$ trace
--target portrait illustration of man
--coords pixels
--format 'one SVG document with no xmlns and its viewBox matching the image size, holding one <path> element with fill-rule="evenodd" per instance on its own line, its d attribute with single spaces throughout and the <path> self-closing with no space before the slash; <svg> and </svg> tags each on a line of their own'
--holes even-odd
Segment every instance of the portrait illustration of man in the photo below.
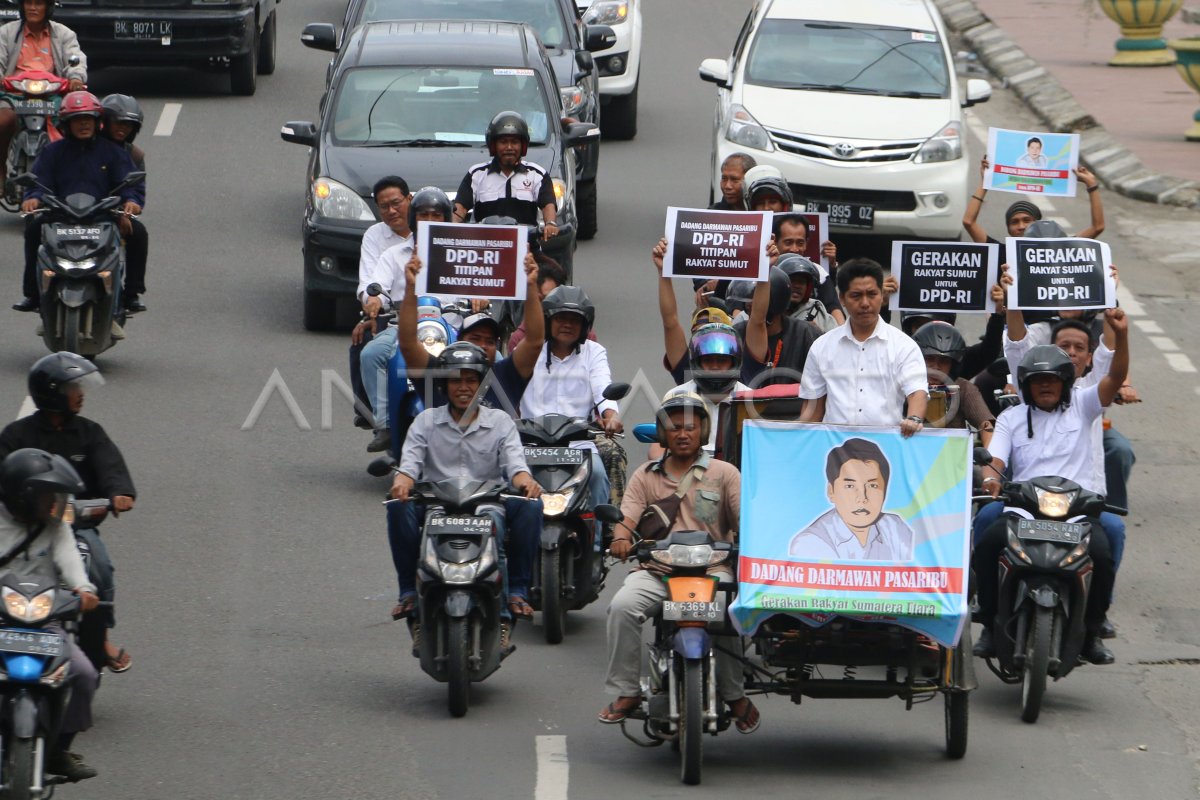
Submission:
<svg viewBox="0 0 1200 800">
<path fill-rule="evenodd" d="M 1026 168 L 1045 169 L 1048 165 L 1048 160 L 1042 152 L 1043 148 L 1043 143 L 1041 139 L 1037 137 L 1032 137 L 1026 141 L 1026 152 L 1018 158 L 1016 166 Z"/>
<path fill-rule="evenodd" d="M 829 451 L 826 462 L 827 496 L 834 507 L 820 515 L 793 537 L 789 545 L 789 556 L 805 560 L 873 560 L 899 562 L 912 560 L 915 533 L 899 515 L 883 512 L 890 475 L 890 464 L 877 444 L 861 438 L 851 438 Z"/>
</svg>

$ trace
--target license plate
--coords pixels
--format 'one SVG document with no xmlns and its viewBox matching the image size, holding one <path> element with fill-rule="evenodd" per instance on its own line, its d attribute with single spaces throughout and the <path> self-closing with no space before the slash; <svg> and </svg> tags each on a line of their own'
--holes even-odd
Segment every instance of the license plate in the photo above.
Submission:
<svg viewBox="0 0 1200 800">
<path fill-rule="evenodd" d="M 173 22 L 164 20 L 115 20 L 114 25 L 114 38 L 121 40 L 163 40 L 163 44 L 169 44 L 170 38 L 173 34 Z"/>
<path fill-rule="evenodd" d="M 722 620 L 724 615 L 724 600 L 718 595 L 712 602 L 694 601 L 675 601 L 667 600 L 663 602 L 662 616 L 664 620 L 675 621 L 695 621 L 716 622 Z"/>
<path fill-rule="evenodd" d="M 12 653 L 31 654 L 53 657 L 61 656 L 65 650 L 65 640 L 60 634 L 52 633 L 6 629 L 0 631 L 0 651 Z"/>
<path fill-rule="evenodd" d="M 583 450 L 578 449 L 554 447 L 524 447 L 525 462 L 530 466 L 562 466 L 579 465 L 584 463 L 585 454 Z"/>
<path fill-rule="evenodd" d="M 819 201 L 808 201 L 806 210 L 811 213 L 827 213 L 830 225 L 871 230 L 874 224 L 874 207 L 867 205 Z"/>
<path fill-rule="evenodd" d="M 426 523 L 427 532 L 433 535 L 443 536 L 452 534 L 457 535 L 480 535 L 490 533 L 493 525 L 493 519 L 489 516 L 447 515 L 438 515 L 427 518 Z"/>
<path fill-rule="evenodd" d="M 1021 519 L 1018 521 L 1017 534 L 1018 538 L 1022 540 L 1045 541 L 1070 544 L 1078 544 L 1086 531 L 1086 526 L 1080 523 L 1060 522 Z"/>
<path fill-rule="evenodd" d="M 13 105 L 14 111 L 18 113 L 52 113 L 54 110 L 54 102 L 38 99 L 25 99 L 15 102 Z"/>
</svg>

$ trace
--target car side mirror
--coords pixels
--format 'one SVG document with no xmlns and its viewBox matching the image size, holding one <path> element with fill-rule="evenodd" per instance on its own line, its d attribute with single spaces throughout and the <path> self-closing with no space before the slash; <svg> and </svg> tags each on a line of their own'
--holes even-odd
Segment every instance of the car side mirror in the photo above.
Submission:
<svg viewBox="0 0 1200 800">
<path fill-rule="evenodd" d="M 699 68 L 699 75 L 702 81 L 713 83 L 722 88 L 730 89 L 728 64 L 725 60 L 716 58 L 710 58 L 702 61 Z"/>
<path fill-rule="evenodd" d="M 594 516 L 602 522 L 612 524 L 617 524 L 623 521 L 624 517 L 620 510 L 617 506 L 610 504 L 601 504 L 596 506 L 593 510 Z"/>
<path fill-rule="evenodd" d="M 961 103 L 963 107 L 969 107 L 986 102 L 990 99 L 992 93 L 992 89 L 990 84 L 987 80 L 975 78 L 977 79 L 968 79 L 967 83 L 965 100 Z"/>
<path fill-rule="evenodd" d="M 610 383 L 602 392 L 602 396 L 605 400 L 616 401 L 620 400 L 627 396 L 631 390 L 631 385 L 627 383 Z"/>
<path fill-rule="evenodd" d="M 565 141 L 568 146 L 577 146 L 598 140 L 600 133 L 599 127 L 593 123 L 564 121 L 563 126 Z"/>
<path fill-rule="evenodd" d="M 283 141 L 314 147 L 317 139 L 317 129 L 314 123 L 306 121 L 289 121 L 282 126 L 280 134 Z"/>
<path fill-rule="evenodd" d="M 334 25 L 327 23 L 310 23 L 304 27 L 300 38 L 302 43 L 306 46 L 314 49 L 332 52 L 337 52 L 337 37 Z"/>
<path fill-rule="evenodd" d="M 614 46 L 617 41 L 616 33 L 611 27 L 604 25 L 587 25 L 585 29 L 584 43 L 586 50 L 590 53 L 605 50 Z"/>
</svg>

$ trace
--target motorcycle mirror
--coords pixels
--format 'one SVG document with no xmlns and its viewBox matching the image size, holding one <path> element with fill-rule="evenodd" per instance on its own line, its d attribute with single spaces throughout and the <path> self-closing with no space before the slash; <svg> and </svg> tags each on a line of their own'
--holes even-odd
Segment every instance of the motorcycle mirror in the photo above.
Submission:
<svg viewBox="0 0 1200 800">
<path fill-rule="evenodd" d="M 1009 371 L 1009 364 L 1007 359 L 1002 357 L 992 362 L 985 370 L 994 377 L 1001 378 L 1007 378 Z"/>
<path fill-rule="evenodd" d="M 81 62 L 79 55 L 71 55 L 68 60 L 68 66 L 73 67 L 79 66 Z"/>
<path fill-rule="evenodd" d="M 627 383 L 611 383 L 602 391 L 602 396 L 605 400 L 616 401 L 620 400 L 627 396 L 631 390 L 631 385 Z"/>
<path fill-rule="evenodd" d="M 655 423 L 641 423 L 634 426 L 634 435 L 637 441 L 642 443 L 649 444 L 657 442 L 657 427 Z"/>
<path fill-rule="evenodd" d="M 110 196 L 118 194 L 121 190 L 138 184 L 144 181 L 146 177 L 146 171 L 130 171 L 121 183 L 110 192 Z"/>
<path fill-rule="evenodd" d="M 378 283 L 370 283 L 366 288 L 366 293 L 370 296 L 374 297 L 379 296 L 382 292 L 382 286 Z"/>
<path fill-rule="evenodd" d="M 603 522 L 611 524 L 619 524 L 623 519 L 623 515 L 617 506 L 609 504 L 602 504 L 596 506 L 593 510 L 595 517 Z"/>
<path fill-rule="evenodd" d="M 973 464 L 980 466 L 987 466 L 991 464 L 993 460 L 993 457 L 987 449 L 983 447 L 977 447 L 974 449 L 973 460 Z"/>
<path fill-rule="evenodd" d="M 31 172 L 27 172 L 19 175 L 13 179 L 16 184 L 24 188 L 32 188 L 38 184 L 37 178 L 35 174 Z"/>
<path fill-rule="evenodd" d="M 374 477 L 384 477 L 388 475 L 392 472 L 394 463 L 391 459 L 384 457 L 373 460 L 367 467 L 367 472 Z"/>
</svg>

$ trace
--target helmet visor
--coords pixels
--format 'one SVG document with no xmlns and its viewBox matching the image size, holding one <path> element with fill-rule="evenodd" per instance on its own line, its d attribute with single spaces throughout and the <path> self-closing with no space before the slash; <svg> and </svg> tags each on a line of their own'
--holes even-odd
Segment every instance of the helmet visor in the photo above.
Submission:
<svg viewBox="0 0 1200 800">
<path fill-rule="evenodd" d="M 73 498 L 72 494 L 61 492 L 38 492 L 34 494 L 33 507 L 34 522 L 47 523 L 62 521 L 70 508 Z"/>
<path fill-rule="evenodd" d="M 696 334 L 692 340 L 692 354 L 697 358 L 704 356 L 728 356 L 736 359 L 740 351 L 739 343 L 736 336 L 724 332 L 714 331 Z"/>
</svg>

